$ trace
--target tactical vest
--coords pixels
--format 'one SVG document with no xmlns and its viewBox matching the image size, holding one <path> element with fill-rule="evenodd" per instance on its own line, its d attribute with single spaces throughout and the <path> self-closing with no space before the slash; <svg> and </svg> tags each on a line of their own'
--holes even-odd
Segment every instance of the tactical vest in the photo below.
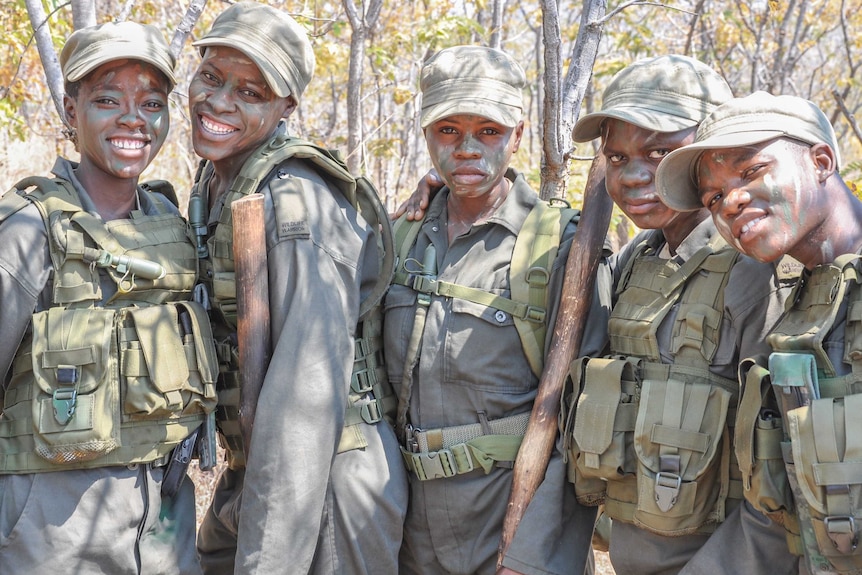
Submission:
<svg viewBox="0 0 862 575">
<path fill-rule="evenodd" d="M 565 202 L 555 199 L 551 202 L 538 201 L 529 213 L 517 235 L 509 271 L 510 299 L 475 288 L 437 280 L 434 275 L 408 268 L 409 254 L 415 243 L 423 221 L 408 221 L 404 215 L 395 223 L 395 244 L 398 255 L 393 283 L 411 288 L 418 293 L 419 307 L 413 328 L 414 337 L 420 337 L 424 326 L 424 306 L 430 303 L 431 296 L 458 298 L 506 312 L 512 316 L 525 355 L 536 377 L 541 377 L 548 320 L 548 286 L 562 235 L 569 221 L 579 222 L 580 211 L 569 208 Z M 402 455 L 408 470 L 421 480 L 450 477 L 481 468 L 487 473 L 496 465 L 510 466 L 515 459 L 526 429 L 530 412 L 500 419 L 434 430 L 419 430 L 403 424 L 397 430 L 402 441 Z M 408 345 L 408 355 L 416 351 L 416 346 Z M 407 404 L 400 409 L 406 414 Z M 422 268 L 427 272 L 428 263 Z"/>
<path fill-rule="evenodd" d="M 834 264 L 819 266 L 796 286 L 786 313 L 767 339 L 773 351 L 766 364 L 755 359 L 748 360 L 741 370 L 746 427 L 740 429 L 737 452 L 747 478 L 746 498 L 757 508 L 785 524 L 791 551 L 805 556 L 812 574 L 831 573 L 862 574 L 862 550 L 858 546 L 862 520 L 862 342 L 862 283 L 858 254 L 838 257 Z M 824 347 L 825 338 L 836 326 L 836 318 L 843 304 L 847 307 L 844 333 L 843 362 L 851 366 L 851 372 L 839 376 Z"/>
<path fill-rule="evenodd" d="M 682 265 L 656 256 L 661 238 L 657 236 L 637 247 L 623 272 L 617 289 L 618 299 L 609 321 L 611 355 L 603 358 L 583 358 L 572 362 L 571 381 L 581 393 L 564 392 L 563 425 L 570 480 L 575 483 L 578 500 L 589 505 L 604 504 L 606 515 L 662 535 L 679 535 L 712 530 L 727 514 L 726 504 L 731 490 L 742 486 L 730 480 L 731 454 L 728 429 L 733 427 L 732 406 L 736 406 L 737 382 L 711 373 L 709 369 L 719 343 L 724 312 L 724 290 L 738 253 L 717 236 Z M 673 364 L 662 363 L 657 336 L 659 327 L 673 307 L 678 307 L 668 350 L 676 357 Z"/>
<path fill-rule="evenodd" d="M 248 159 L 228 190 L 219 221 L 212 234 L 206 241 L 205 195 L 201 179 L 206 165 L 202 162 L 190 200 L 189 217 L 198 239 L 198 252 L 202 264 L 201 285 L 205 286 L 205 304 L 210 310 L 214 321 L 227 327 L 233 333 L 236 328 L 236 291 L 233 249 L 232 202 L 257 191 L 261 182 L 286 159 L 295 158 L 304 160 L 341 193 L 360 214 L 374 231 L 381 260 L 381 269 L 373 290 L 360 304 L 360 314 L 354 346 L 354 360 L 345 425 L 338 448 L 339 453 L 368 446 L 359 424 L 374 424 L 391 415 L 395 407 L 394 395 L 385 373 L 382 350 L 382 320 L 380 301 L 389 284 L 394 266 L 394 253 L 392 247 L 392 231 L 387 214 L 372 183 L 366 178 L 352 176 L 337 151 L 329 150 L 279 132 Z M 219 405 L 216 413 L 220 444 L 226 449 L 230 466 L 236 468 L 246 465 L 239 421 L 240 392 L 241 388 L 237 345 L 233 336 L 215 343 L 221 368 L 217 383 Z"/>
<path fill-rule="evenodd" d="M 0 222 L 31 203 L 39 209 L 46 227 L 53 270 L 52 306 L 36 313 L 14 359 L 0 419 L 0 473 L 24 473 L 166 461 L 172 450 L 200 425 L 215 406 L 215 354 L 206 313 L 200 306 L 189 300 L 196 276 L 195 248 L 182 217 L 169 211 L 156 196 L 147 196 L 155 206 L 163 207 L 157 215 L 146 215 L 136 210 L 126 219 L 105 222 L 84 210 L 72 185 L 62 179 L 27 178 L 0 199 Z M 117 286 L 116 293 L 103 302 L 100 268 Z"/>
</svg>

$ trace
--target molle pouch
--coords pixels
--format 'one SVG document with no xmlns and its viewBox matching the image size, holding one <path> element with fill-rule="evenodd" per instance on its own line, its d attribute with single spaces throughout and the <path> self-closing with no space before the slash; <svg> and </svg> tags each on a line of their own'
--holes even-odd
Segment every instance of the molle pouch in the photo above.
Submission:
<svg viewBox="0 0 862 575">
<path fill-rule="evenodd" d="M 780 410 L 774 402 L 769 371 L 753 357 L 740 362 L 739 379 L 742 384 L 742 391 L 738 407 L 735 427 L 734 448 L 742 476 L 744 497 L 759 511 L 765 514 L 778 523 L 784 524 L 794 509 L 792 495 L 782 454 L 782 445 L 784 434 Z"/>
<path fill-rule="evenodd" d="M 634 435 L 634 445 L 638 460 L 638 502 L 634 517 L 634 524 L 662 535 L 681 535 L 696 532 L 702 527 L 721 520 L 729 486 L 729 469 L 730 449 L 726 418 L 733 393 L 719 385 L 703 381 L 687 383 L 676 379 L 661 380 L 644 379 Z"/>
<path fill-rule="evenodd" d="M 603 479 L 595 477 L 587 478 L 578 473 L 577 463 L 581 455 L 580 450 L 574 438 L 574 432 L 576 408 L 580 393 L 583 387 L 583 375 L 586 364 L 591 360 L 587 356 L 572 361 L 569 370 L 569 375 L 565 381 L 565 386 L 561 395 L 561 408 L 559 424 L 562 440 L 562 449 L 567 471 L 567 478 L 574 486 L 577 499 L 581 504 L 591 506 L 600 505 L 604 499 L 607 485 Z"/>
<path fill-rule="evenodd" d="M 674 324 L 673 335 L 669 350 L 674 356 L 678 356 L 683 348 L 690 348 L 709 361 L 715 355 L 717 348 L 717 342 L 723 314 L 709 305 L 698 303 L 681 303 Z"/>
<path fill-rule="evenodd" d="M 791 410 L 788 414 L 788 428 L 791 439 L 795 473 L 803 501 L 797 500 L 797 505 L 807 507 L 819 552 L 834 568 L 835 572 L 845 574 L 862 572 L 862 549 L 859 544 L 862 527 L 862 416 L 862 393 L 841 398 L 827 398 L 814 400 L 810 405 Z"/>
<path fill-rule="evenodd" d="M 119 339 L 121 371 L 123 386 L 123 415 L 131 420 L 164 419 L 177 416 L 208 413 L 214 409 L 216 401 L 215 382 L 217 363 L 212 334 L 203 308 L 194 301 L 127 309 Z"/>
<path fill-rule="evenodd" d="M 120 446 L 120 417 L 118 407 L 120 396 L 116 374 L 114 339 L 114 311 L 101 309 L 73 309 L 52 308 L 33 315 L 32 363 L 36 395 L 32 403 L 35 450 L 41 457 L 56 464 L 66 464 L 96 459 Z"/>
<path fill-rule="evenodd" d="M 233 271 L 227 272 L 214 272 L 213 277 L 213 296 L 218 301 L 236 301 L 236 291 L 235 274 Z"/>
<path fill-rule="evenodd" d="M 593 358 L 587 362 L 584 374 L 583 391 L 578 399 L 573 433 L 574 441 L 580 453 L 577 459 L 577 471 L 583 478 L 598 478 L 611 481 L 636 473 L 636 461 L 632 448 L 632 439 L 638 408 L 639 386 L 637 380 L 637 360 L 618 358 Z"/>
</svg>

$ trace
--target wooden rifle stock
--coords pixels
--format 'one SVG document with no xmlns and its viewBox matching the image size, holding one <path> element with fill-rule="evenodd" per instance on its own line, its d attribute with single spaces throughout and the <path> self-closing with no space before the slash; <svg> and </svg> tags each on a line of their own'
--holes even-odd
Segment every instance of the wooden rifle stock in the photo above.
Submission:
<svg viewBox="0 0 862 575">
<path fill-rule="evenodd" d="M 271 356 L 271 342 L 267 256 L 265 232 L 264 198 L 262 194 L 255 193 L 234 201 L 231 205 L 233 224 L 233 240 L 237 309 L 237 332 L 241 385 L 239 414 L 246 461 L 248 460 L 255 413 L 261 389 Z"/>
<path fill-rule="evenodd" d="M 508 503 L 499 550 L 498 563 L 499 568 L 528 506 L 546 472 L 557 434 L 560 399 L 570 363 L 580 348 L 587 316 L 590 309 L 598 264 L 608 229 L 613 204 L 605 189 L 605 166 L 603 156 L 599 155 L 593 160 L 586 185 L 582 215 L 567 258 L 559 308 L 550 346 L 526 432 L 514 465 L 512 489 Z"/>
</svg>

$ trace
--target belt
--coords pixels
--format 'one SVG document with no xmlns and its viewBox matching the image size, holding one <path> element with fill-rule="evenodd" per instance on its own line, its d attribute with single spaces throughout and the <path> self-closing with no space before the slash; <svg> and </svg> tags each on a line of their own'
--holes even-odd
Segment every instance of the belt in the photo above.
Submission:
<svg viewBox="0 0 862 575">
<path fill-rule="evenodd" d="M 496 462 L 511 462 L 515 460 L 531 414 L 528 412 L 517 415 L 486 422 L 428 430 L 413 429 L 408 426 L 407 439 L 408 446 L 400 448 L 407 469 L 422 481 L 441 478 L 446 478 L 470 472 L 481 467 L 487 475 Z"/>
</svg>

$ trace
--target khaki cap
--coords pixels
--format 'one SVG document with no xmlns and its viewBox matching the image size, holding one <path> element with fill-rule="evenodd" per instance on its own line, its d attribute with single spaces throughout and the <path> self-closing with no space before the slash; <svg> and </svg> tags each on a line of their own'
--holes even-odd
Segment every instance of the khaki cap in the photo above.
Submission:
<svg viewBox="0 0 862 575">
<path fill-rule="evenodd" d="M 116 60 L 127 59 L 143 61 L 153 65 L 167 76 L 173 88 L 176 84 L 174 70 L 176 62 L 160 30 L 156 26 L 128 21 L 103 24 L 80 29 L 70 35 L 61 51 L 60 62 L 64 80 L 71 83 L 76 82 L 103 64 Z"/>
<path fill-rule="evenodd" d="M 257 2 L 239 2 L 227 8 L 217 16 L 209 32 L 192 45 L 201 48 L 201 55 L 207 46 L 227 46 L 241 51 L 257 65 L 272 91 L 281 98 L 292 96 L 298 103 L 314 72 L 315 58 L 311 44 L 304 29 L 284 11 Z"/>
<path fill-rule="evenodd" d="M 705 150 L 734 148 L 766 142 L 781 137 L 791 138 L 811 145 L 825 143 L 832 147 L 839 165 L 840 161 L 837 140 L 832 126 L 822 111 L 813 102 L 793 96 L 774 96 L 766 92 L 758 91 L 746 97 L 734 99 L 719 107 L 700 125 L 694 143 L 671 152 L 659 165 L 656 176 L 656 190 L 663 203 L 676 211 L 691 211 L 703 207 L 696 183 L 696 173 L 697 161 Z"/>
<path fill-rule="evenodd" d="M 614 118 L 648 130 L 660 132 L 675 132 L 698 125 L 714 109 L 734 96 L 722 76 L 704 63 L 689 57 L 678 55 L 666 55 L 637 61 L 618 72 L 603 93 L 601 110 L 584 116 L 575 124 L 572 138 L 577 142 L 587 142 L 601 136 L 601 123 L 608 118 Z"/>
<path fill-rule="evenodd" d="M 487 118 L 507 127 L 515 127 L 521 119 L 523 107 L 523 90 L 526 85 L 526 76 L 520 65 L 503 51 L 480 46 L 457 46 L 442 50 L 430 58 L 421 70 L 420 88 L 422 95 L 422 106 L 420 124 L 422 128 L 446 117 L 462 114 L 476 115 Z"/>
</svg>

